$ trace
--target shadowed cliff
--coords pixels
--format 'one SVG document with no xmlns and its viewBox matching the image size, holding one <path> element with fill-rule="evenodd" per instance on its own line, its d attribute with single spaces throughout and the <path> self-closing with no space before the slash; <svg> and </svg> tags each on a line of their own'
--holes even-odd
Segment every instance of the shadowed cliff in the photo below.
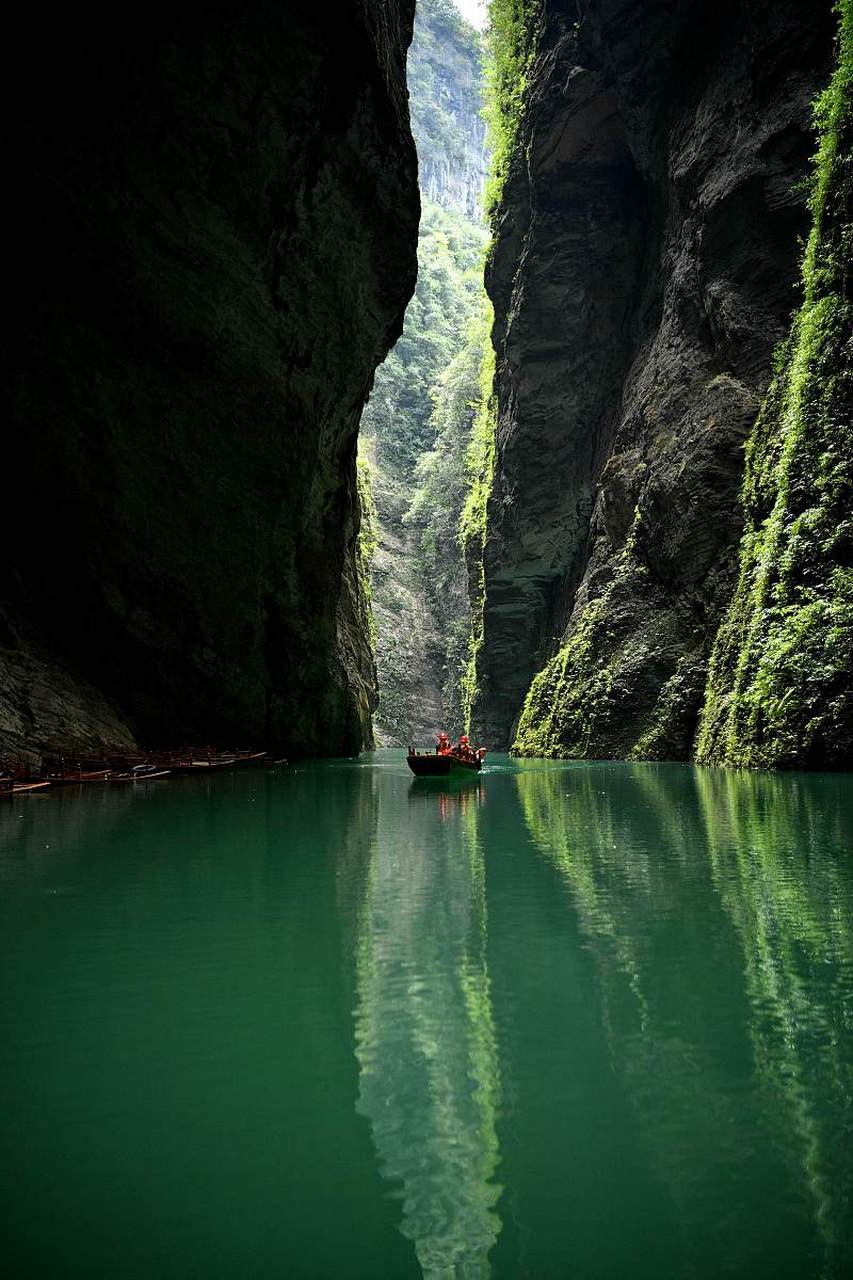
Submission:
<svg viewBox="0 0 853 1280">
<path fill-rule="evenodd" d="M 474 723 L 494 745 L 513 741 L 526 754 L 686 758 L 691 751 L 713 635 L 733 589 L 742 518 L 739 500 L 744 445 L 771 375 L 771 360 L 798 299 L 799 239 L 809 227 L 804 185 L 814 144 L 810 104 L 830 76 L 834 19 L 831 5 L 735 3 L 651 6 L 614 0 L 550 1 L 528 7 L 534 32 L 525 104 L 496 221 L 496 243 L 487 283 L 496 311 L 497 403 L 496 454 L 484 559 L 486 603 Z"/>
<path fill-rule="evenodd" d="M 411 37 L 414 0 L 348 0 L 328 14 L 315 5 L 251 0 L 238 7 L 215 4 L 77 13 L 53 20 L 46 34 L 27 16 L 12 30 L 9 118 L 13 120 L 7 301 L 14 321 L 12 404 L 0 485 L 8 535 L 16 541 L 0 586 L 0 745 L 16 749 L 122 740 L 240 739 L 291 752 L 352 752 L 369 739 L 375 679 L 354 548 L 359 524 L 355 476 L 355 433 L 375 368 L 397 337 L 414 283 L 419 202 L 405 87 L 405 51 Z"/>
</svg>

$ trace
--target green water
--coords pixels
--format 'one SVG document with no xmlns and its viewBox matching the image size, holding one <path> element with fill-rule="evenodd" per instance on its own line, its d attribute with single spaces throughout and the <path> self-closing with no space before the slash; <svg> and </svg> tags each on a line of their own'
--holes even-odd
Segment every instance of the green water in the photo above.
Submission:
<svg viewBox="0 0 853 1280">
<path fill-rule="evenodd" d="M 412 782 L 399 752 L 350 761 L 31 797 L 0 805 L 0 1202 L 4 1271 L 14 1277 L 469 1277 L 594 1278 L 841 1277 L 853 1274 L 853 775 L 751 776 L 665 765 L 511 763 L 500 756 L 482 778 L 456 787 Z"/>
</svg>

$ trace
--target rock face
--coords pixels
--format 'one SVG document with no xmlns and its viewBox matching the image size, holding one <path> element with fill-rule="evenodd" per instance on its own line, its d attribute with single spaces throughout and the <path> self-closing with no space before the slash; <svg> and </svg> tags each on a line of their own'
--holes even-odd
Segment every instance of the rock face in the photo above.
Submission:
<svg viewBox="0 0 853 1280">
<path fill-rule="evenodd" d="M 9 543 L 0 597 L 1 744 L 34 747 L 132 734 L 146 741 L 204 740 L 262 742 L 292 754 L 354 751 L 369 741 L 375 679 L 354 555 L 359 518 L 355 473 L 356 428 L 376 367 L 397 337 L 414 283 L 419 202 L 404 79 L 414 0 L 345 0 L 331 17 L 315 4 L 250 0 L 237 7 L 214 2 L 107 15 L 88 10 L 53 19 L 47 43 L 28 17 L 20 19 L 9 117 L 21 120 L 10 155 L 13 264 L 7 282 L 7 309 L 15 318 L 16 377 L 0 482 Z"/>
<path fill-rule="evenodd" d="M 420 186 L 424 197 L 446 209 L 456 210 L 473 222 L 482 219 L 481 197 L 488 163 L 484 120 L 482 114 L 482 46 L 480 36 L 461 16 L 453 0 L 419 0 L 415 36 L 409 60 L 412 123 L 418 149 Z"/>
<path fill-rule="evenodd" d="M 840 64 L 817 112 L 821 133 L 811 200 L 813 227 L 803 262 L 804 300 L 748 445 L 744 500 L 746 519 L 737 587 L 714 646 L 697 746 L 700 762 L 756 766 L 853 768 L 853 366 L 853 287 L 849 276 L 853 238 L 853 2 L 841 7 Z"/>
<path fill-rule="evenodd" d="M 498 409 L 495 471 L 484 560 L 486 596 L 475 723 L 488 742 L 535 754 L 687 757 L 693 742 L 711 642 L 732 589 L 742 517 L 738 501 L 744 446 L 769 379 L 773 349 L 784 336 L 797 295 L 799 237 L 807 227 L 803 182 L 812 150 L 811 101 L 830 76 L 833 23 L 830 5 L 737 3 L 647 6 L 616 0 L 582 0 L 576 5 L 548 0 L 521 133 L 504 194 L 487 284 L 495 305 Z"/>
</svg>

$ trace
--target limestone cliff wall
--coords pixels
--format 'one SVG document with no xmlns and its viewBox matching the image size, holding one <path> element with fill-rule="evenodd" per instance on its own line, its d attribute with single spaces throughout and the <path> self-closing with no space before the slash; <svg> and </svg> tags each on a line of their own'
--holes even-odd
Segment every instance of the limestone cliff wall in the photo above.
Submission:
<svg viewBox="0 0 853 1280">
<path fill-rule="evenodd" d="M 812 229 L 803 263 L 804 300 L 777 361 L 777 372 L 748 443 L 743 502 L 746 517 L 737 586 L 713 649 L 696 753 L 701 762 L 768 767 L 853 768 L 853 280 L 853 0 L 840 4 L 839 60 L 831 85 L 818 101 L 820 136 L 811 195 Z"/>
<path fill-rule="evenodd" d="M 547 1 L 521 131 L 499 213 L 488 287 L 495 305 L 498 413 L 494 480 L 484 561 L 486 594 L 475 726 L 493 746 L 516 740 L 521 751 L 567 755 L 686 757 L 691 750 L 712 638 L 731 593 L 742 518 L 739 500 L 744 444 L 770 377 L 772 356 L 796 304 L 800 243 L 808 224 L 803 186 L 813 145 L 810 103 L 829 78 L 834 22 L 831 6 L 732 0 L 653 4 L 611 0 Z"/>
<path fill-rule="evenodd" d="M 6 310 L 14 318 L 13 375 L 0 478 L 6 541 L 0 601 L 0 746 L 34 747 L 131 735 L 146 741 L 201 739 L 264 742 L 287 752 L 350 751 L 369 741 L 375 679 L 353 555 L 359 520 L 355 475 L 356 431 L 375 368 L 401 331 L 403 309 L 413 289 L 419 203 L 404 76 L 415 0 L 346 0 L 329 11 L 306 0 L 250 0 L 238 6 L 214 2 L 70 11 L 40 30 L 35 10 L 11 28 L 8 121 L 15 121 L 8 160 Z"/>
<path fill-rule="evenodd" d="M 482 191 L 488 165 L 485 122 L 482 113 L 481 89 L 483 52 L 481 37 L 461 16 L 454 0 L 418 0 L 415 36 L 409 59 L 412 122 L 418 150 L 420 186 L 425 198 L 447 209 L 454 209 L 473 222 L 482 219 Z"/>
</svg>

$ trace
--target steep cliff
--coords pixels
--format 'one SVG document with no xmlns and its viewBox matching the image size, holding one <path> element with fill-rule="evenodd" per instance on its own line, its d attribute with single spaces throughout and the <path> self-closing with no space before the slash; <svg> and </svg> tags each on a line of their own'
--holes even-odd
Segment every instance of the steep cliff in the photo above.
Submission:
<svg viewBox="0 0 853 1280">
<path fill-rule="evenodd" d="M 481 200 L 487 165 L 486 133 L 482 110 L 483 49 L 480 37 L 461 16 L 453 0 L 420 0 L 408 70 L 413 131 L 417 142 L 420 187 L 424 198 L 446 209 L 454 209 L 472 222 L 481 220 Z"/>
<path fill-rule="evenodd" d="M 347 0 L 329 13 L 306 1 L 89 10 L 53 16 L 46 40 L 36 11 L 17 19 L 6 118 L 17 122 L 7 157 L 9 244 L 15 247 L 6 280 L 7 311 L 14 317 L 16 374 L 0 484 L 7 530 L 6 567 L 0 592 L 0 745 L 34 748 L 132 735 L 150 741 L 201 739 L 263 742 L 292 753 L 357 750 L 370 736 L 374 673 L 354 556 L 359 517 L 355 473 L 356 431 L 375 368 L 398 336 L 414 280 L 419 201 L 404 79 L 414 0 Z"/>
<path fill-rule="evenodd" d="M 853 2 L 846 0 L 842 12 L 839 67 L 816 112 L 821 131 L 812 198 L 813 227 L 803 263 L 804 300 L 778 364 L 778 371 L 748 444 L 744 500 L 746 520 L 737 588 L 714 647 L 698 743 L 700 761 L 756 766 L 853 767 L 853 281 Z"/>
<path fill-rule="evenodd" d="M 510 153 L 487 284 L 495 305 L 497 427 L 484 563 L 485 599 L 474 723 L 490 741 L 534 754 L 685 757 L 691 752 L 712 638 L 732 590 L 742 518 L 738 499 L 746 441 L 771 373 L 771 359 L 797 299 L 798 238 L 808 226 L 803 182 L 812 148 L 811 101 L 828 79 L 834 24 L 830 4 L 805 7 L 787 0 L 768 9 L 755 1 L 634 6 L 621 0 L 550 1 L 530 8 L 531 58 L 524 109 Z"/>
<path fill-rule="evenodd" d="M 443 725 L 461 729 L 459 690 L 470 625 L 464 566 L 456 532 L 464 496 L 465 453 L 478 385 L 477 369 L 486 335 L 479 320 L 483 307 L 482 258 L 487 236 L 480 208 L 485 163 L 480 72 L 481 38 L 460 16 L 452 0 L 419 0 L 409 61 L 412 126 L 417 145 L 423 207 L 418 249 L 419 277 L 401 338 L 379 372 L 362 423 L 362 447 L 370 464 L 377 514 L 377 540 L 371 575 L 380 697 L 375 722 L 377 740 L 384 746 L 426 740 Z"/>
</svg>

